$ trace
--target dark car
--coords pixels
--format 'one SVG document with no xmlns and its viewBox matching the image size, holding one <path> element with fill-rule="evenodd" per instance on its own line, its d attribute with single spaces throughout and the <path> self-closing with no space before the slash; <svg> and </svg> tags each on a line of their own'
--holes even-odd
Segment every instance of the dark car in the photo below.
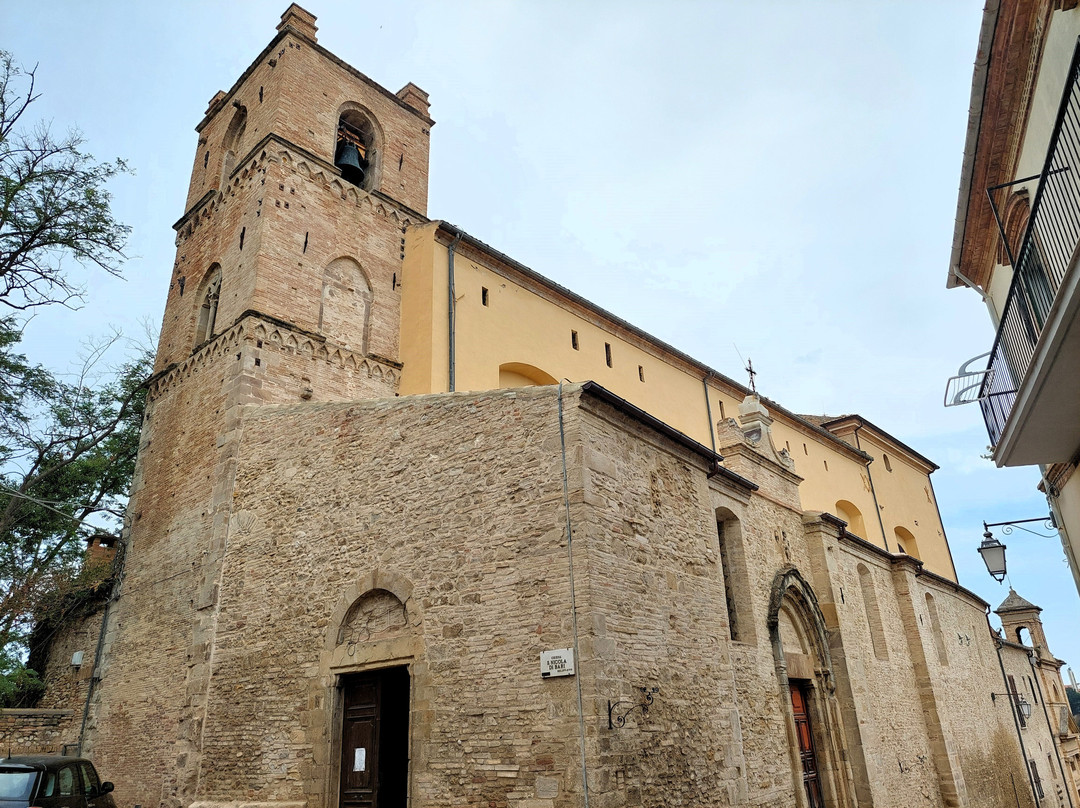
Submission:
<svg viewBox="0 0 1080 808">
<path fill-rule="evenodd" d="M 116 808 L 112 795 L 113 786 L 111 782 L 101 782 L 92 763 L 87 759 L 59 756 L 19 756 L 0 759 L 0 808 Z"/>
</svg>

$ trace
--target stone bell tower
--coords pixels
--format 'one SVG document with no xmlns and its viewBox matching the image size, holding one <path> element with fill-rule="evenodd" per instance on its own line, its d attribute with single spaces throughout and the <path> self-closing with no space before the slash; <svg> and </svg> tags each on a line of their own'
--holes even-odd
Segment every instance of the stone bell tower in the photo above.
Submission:
<svg viewBox="0 0 1080 808">
<path fill-rule="evenodd" d="M 1020 596 L 1010 587 L 1009 595 L 995 611 L 1001 621 L 1006 640 L 1032 646 L 1039 656 L 1050 656 L 1040 614 L 1042 609 Z M 1022 630 L 1027 630 L 1029 636 L 1026 638 L 1021 635 Z"/>
<path fill-rule="evenodd" d="M 399 340 L 401 266 L 407 225 L 426 221 L 430 120 L 426 93 L 411 83 L 393 94 L 318 45 L 315 17 L 294 3 L 284 12 L 274 37 L 228 92 L 217 92 L 196 128 L 198 140 L 187 200 L 175 226 L 177 246 L 126 527 L 123 574 L 109 609 L 82 743 L 115 782 L 118 802 L 145 806 L 189 804 L 197 788 L 201 743 L 220 611 L 218 595 L 230 532 L 246 529 L 229 511 L 234 483 L 242 406 L 393 397 L 400 377 Z"/>
</svg>

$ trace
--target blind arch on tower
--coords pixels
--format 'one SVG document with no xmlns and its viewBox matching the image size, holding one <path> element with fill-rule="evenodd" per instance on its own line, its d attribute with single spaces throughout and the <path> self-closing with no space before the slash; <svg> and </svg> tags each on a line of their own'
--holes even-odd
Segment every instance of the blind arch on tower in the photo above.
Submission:
<svg viewBox="0 0 1080 808">
<path fill-rule="evenodd" d="M 348 256 L 342 256 L 330 262 L 325 269 L 323 275 L 319 320 L 319 330 L 330 342 L 366 356 L 370 326 L 370 315 L 373 297 L 369 278 L 357 260 Z"/>
</svg>

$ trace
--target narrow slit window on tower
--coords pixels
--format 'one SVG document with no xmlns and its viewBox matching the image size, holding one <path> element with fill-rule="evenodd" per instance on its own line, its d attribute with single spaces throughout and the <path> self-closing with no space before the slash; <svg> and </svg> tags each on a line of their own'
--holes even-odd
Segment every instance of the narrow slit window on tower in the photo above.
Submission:
<svg viewBox="0 0 1080 808">
<path fill-rule="evenodd" d="M 210 154 L 208 150 L 204 154 L 204 169 L 206 169 L 208 165 L 208 162 Z"/>
<path fill-rule="evenodd" d="M 888 472 L 892 472 L 892 465 L 888 455 L 883 453 L 883 459 L 885 468 Z"/>
<path fill-rule="evenodd" d="M 246 231 L 246 227 L 242 227 L 242 229 L 239 238 L 239 248 L 242 252 L 243 249 Z"/>
<path fill-rule="evenodd" d="M 645 378 L 643 366 L 639 365 L 638 368 L 639 379 L 641 382 L 645 382 Z"/>
<path fill-rule="evenodd" d="M 804 453 L 804 455 L 808 456 L 808 450 L 807 445 L 805 442 L 803 445 Z"/>
<path fill-rule="evenodd" d="M 722 400 L 718 400 L 718 408 L 719 412 L 720 420 L 724 420 L 725 418 L 724 405 Z"/>
<path fill-rule="evenodd" d="M 579 350 L 579 345 L 578 332 L 572 329 L 571 334 L 571 342 L 573 350 Z"/>
<path fill-rule="evenodd" d="M 610 343 L 605 343 L 605 352 L 606 364 L 609 368 L 613 367 L 612 354 L 611 347 Z"/>
<path fill-rule="evenodd" d="M 481 287 L 481 302 L 484 307 L 488 306 L 489 302 L 489 290 L 485 287 Z"/>
</svg>

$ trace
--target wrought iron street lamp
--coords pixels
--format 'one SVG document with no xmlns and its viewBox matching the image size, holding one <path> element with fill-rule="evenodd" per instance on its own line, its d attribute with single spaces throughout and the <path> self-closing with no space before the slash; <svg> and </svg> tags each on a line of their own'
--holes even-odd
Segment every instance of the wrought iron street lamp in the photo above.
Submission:
<svg viewBox="0 0 1080 808">
<path fill-rule="evenodd" d="M 987 567 L 989 574 L 1000 583 L 1006 576 L 1006 561 L 1005 554 L 1006 546 L 997 540 L 993 535 L 990 528 L 995 527 L 1002 527 L 1001 532 L 1007 535 L 1011 534 L 1015 527 L 1045 538 L 1052 537 L 1020 526 L 1027 523 L 1038 522 L 1043 523 L 1046 529 L 1051 530 L 1058 528 L 1052 514 L 1047 517 L 991 523 L 984 522 L 984 529 L 983 540 L 977 549 Z"/>
<path fill-rule="evenodd" d="M 989 574 L 999 583 L 1003 581 L 1006 575 L 1006 561 L 1005 552 L 1007 546 L 997 541 L 987 527 L 984 533 L 984 537 L 979 547 L 978 551 L 987 567 Z"/>
<path fill-rule="evenodd" d="M 1021 715 L 1025 723 L 1030 719 L 1032 712 L 1032 706 L 1023 695 L 1016 693 L 991 693 L 992 701 L 996 702 L 996 696 L 1008 697 L 1013 700 L 1014 704 Z"/>
</svg>

